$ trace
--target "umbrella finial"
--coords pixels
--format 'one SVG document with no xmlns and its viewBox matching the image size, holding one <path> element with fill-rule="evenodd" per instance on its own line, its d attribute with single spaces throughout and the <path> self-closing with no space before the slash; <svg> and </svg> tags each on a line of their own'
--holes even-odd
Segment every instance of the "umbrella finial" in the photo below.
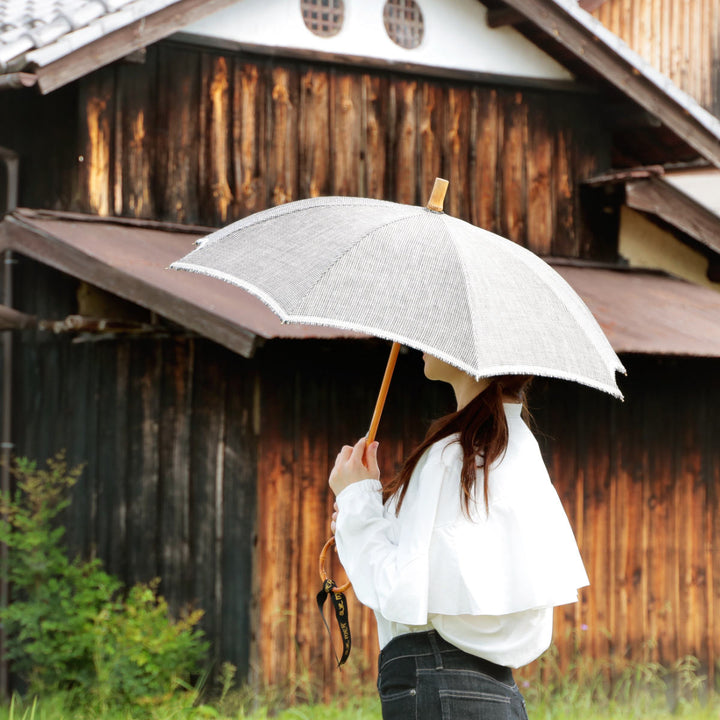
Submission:
<svg viewBox="0 0 720 720">
<path fill-rule="evenodd" d="M 444 201 L 449 181 L 441 178 L 436 177 L 432 191 L 426 207 L 428 209 L 437 212 L 443 212 Z"/>
</svg>

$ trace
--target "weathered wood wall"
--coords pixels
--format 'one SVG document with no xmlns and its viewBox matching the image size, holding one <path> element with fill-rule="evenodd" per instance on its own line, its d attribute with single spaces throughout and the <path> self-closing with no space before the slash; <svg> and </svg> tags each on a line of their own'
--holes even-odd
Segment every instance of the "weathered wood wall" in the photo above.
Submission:
<svg viewBox="0 0 720 720">
<path fill-rule="evenodd" d="M 74 553 L 102 558 L 108 570 L 127 583 L 162 578 L 161 591 L 175 611 L 189 602 L 204 610 L 203 628 L 214 642 L 214 655 L 236 663 L 242 676 L 248 673 L 252 560 L 256 529 L 256 470 L 257 426 L 254 421 L 257 376 L 254 364 L 210 342 L 192 338 L 98 339 L 74 343 L 71 338 L 27 331 L 17 338 L 14 361 L 13 437 L 15 454 L 42 461 L 66 448 L 71 462 L 86 464 L 66 517 L 68 545 Z M 77 311 L 75 280 L 19 256 L 15 279 L 15 304 L 44 318 L 58 319 Z"/>
<path fill-rule="evenodd" d="M 696 656 L 712 677 L 720 640 L 720 625 L 715 619 L 720 587 L 719 537 L 717 487 L 720 480 L 720 452 L 712 430 L 720 421 L 720 410 L 709 398 L 719 396 L 720 384 L 714 361 L 663 361 L 631 357 L 624 404 L 596 392 L 567 384 L 538 381 L 531 398 L 537 430 L 553 478 L 574 527 L 592 583 L 578 603 L 556 610 L 555 639 L 563 667 L 574 665 L 577 651 L 602 663 L 610 661 L 620 670 L 626 661 L 658 661 L 669 665 L 684 655 Z M 323 543 L 332 500 L 322 482 L 340 445 L 364 431 L 362 406 L 370 407 L 372 382 L 359 386 L 344 373 L 318 368 L 314 361 L 284 388 L 276 386 L 273 397 L 264 396 L 260 499 L 259 530 L 261 568 L 261 595 L 260 636 L 272 640 L 262 653 L 263 676 L 282 683 L 290 668 L 321 667 L 329 687 L 338 677 L 312 608 L 312 593 L 317 583 L 314 551 Z M 402 359 L 389 402 L 389 416 L 382 430 L 384 474 L 392 473 L 413 442 L 420 437 L 430 416 L 444 406 L 442 395 L 423 380 L 417 356 Z M 377 645 L 372 615 L 351 602 L 357 661 L 372 678 Z M 279 623 L 277 614 L 284 590 L 275 586 L 274 577 L 290 577 L 290 597 L 298 598 L 298 607 Z M 358 428 L 349 428 L 343 414 L 358 418 Z M 281 549 L 299 548 L 294 555 Z"/>
<path fill-rule="evenodd" d="M 575 636 L 582 650 L 595 658 L 650 660 L 669 664 L 688 654 L 699 658 L 712 679 L 720 646 L 720 626 L 716 612 L 720 595 L 720 526 L 717 488 L 720 480 L 720 447 L 717 442 L 720 383 L 716 361 L 707 359 L 663 360 L 640 356 L 624 358 L 629 378 L 622 384 L 627 399 L 621 404 L 592 391 L 554 384 L 536 395 L 538 427 L 547 434 L 546 452 L 552 476 L 576 531 L 593 586 L 583 594 L 584 602 L 559 613 L 558 637 L 569 658 Z M 575 635 L 571 641 L 563 636 L 572 629 Z"/>
<path fill-rule="evenodd" d="M 76 343 L 53 336 L 42 339 L 25 334 L 16 351 L 15 443 L 17 452 L 41 459 L 66 446 L 72 460 L 88 463 L 68 518 L 70 547 L 87 555 L 97 553 L 126 583 L 162 576 L 162 589 L 174 606 L 193 600 L 206 611 L 205 627 L 215 643 L 215 657 L 237 663 L 242 676 L 283 685 L 307 678 L 330 693 L 340 680 L 313 600 L 318 588 L 317 555 L 328 534 L 332 500 L 325 481 L 340 445 L 364 434 L 388 350 L 382 342 L 271 342 L 250 362 L 208 342 L 181 338 L 131 339 Z M 579 604 L 557 610 L 555 636 L 562 664 L 571 665 L 577 650 L 598 661 L 651 660 L 669 664 L 690 653 L 712 674 L 720 643 L 717 600 L 720 595 L 719 450 L 714 429 L 720 426 L 720 378 L 715 360 L 663 360 L 629 357 L 624 404 L 589 389 L 559 382 L 537 381 L 531 400 L 536 426 L 552 476 L 575 529 L 592 583 Z M 441 385 L 424 382 L 417 353 L 400 357 L 381 429 L 383 474 L 389 477 L 424 431 L 431 418 L 451 407 L 451 396 Z M 22 259 L 17 271 L 18 307 L 50 318 L 74 311 L 74 281 Z M 350 614 L 355 641 L 352 664 L 369 682 L 373 677 L 377 645 L 373 615 L 359 606 L 350 593 Z"/>
<path fill-rule="evenodd" d="M 624 40 L 630 47 L 708 110 L 720 116 L 720 0 L 608 0 L 592 13 L 609 29 Z"/>
<path fill-rule="evenodd" d="M 611 137 L 601 124 L 600 99 L 594 95 L 514 87 L 496 87 L 231 54 L 216 54 L 165 44 L 149 48 L 145 65 L 119 63 L 88 76 L 53 100 L 65 119 L 51 134 L 62 160 L 54 159 L 45 140 L 36 151 L 29 139 L 43 134 L 39 119 L 45 116 L 38 99 L 28 97 L 24 125 L 0 107 L 0 144 L 21 148 L 34 180 L 44 162 L 54 169 L 34 188 L 23 182 L 21 204 L 218 226 L 271 205 L 317 195 L 361 195 L 424 205 L 436 175 L 450 179 L 447 212 L 502 234 L 543 254 L 587 257 L 615 251 L 612 242 L 600 248 L 586 227 L 575 188 L 580 180 L 608 167 Z"/>
</svg>

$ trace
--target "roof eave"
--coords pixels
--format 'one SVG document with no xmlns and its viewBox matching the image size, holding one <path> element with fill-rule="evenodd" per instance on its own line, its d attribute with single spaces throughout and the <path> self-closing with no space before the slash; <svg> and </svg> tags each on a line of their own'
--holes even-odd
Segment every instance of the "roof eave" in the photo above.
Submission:
<svg viewBox="0 0 720 720">
<path fill-rule="evenodd" d="M 42 94 L 47 94 L 97 69 L 122 58 L 135 51 L 146 47 L 170 35 L 197 20 L 236 2 L 236 0 L 182 0 L 138 19 L 112 32 L 67 53 L 44 65 L 34 63 L 23 69 L 32 71 L 37 80 L 37 84 Z"/>
<path fill-rule="evenodd" d="M 716 166 L 720 168 L 720 121 L 651 67 L 611 33 L 598 21 L 576 5 L 562 0 L 503 0 L 507 5 L 520 13 L 555 41 L 559 43 L 622 92 L 658 118 L 698 153 Z M 613 44 L 607 40 L 611 35 Z"/>
</svg>

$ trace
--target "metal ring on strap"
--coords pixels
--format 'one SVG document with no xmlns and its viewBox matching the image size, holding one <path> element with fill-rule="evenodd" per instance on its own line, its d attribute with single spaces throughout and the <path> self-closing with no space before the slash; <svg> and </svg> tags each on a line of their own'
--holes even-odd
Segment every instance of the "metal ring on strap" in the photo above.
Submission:
<svg viewBox="0 0 720 720">
<path fill-rule="evenodd" d="M 320 577 L 323 583 L 329 578 L 325 569 L 325 561 L 328 550 L 335 545 L 335 538 L 333 536 L 326 542 L 321 551 L 319 558 L 319 571 Z M 351 582 L 349 580 L 341 586 L 335 586 L 332 590 L 343 593 L 351 586 Z"/>
</svg>

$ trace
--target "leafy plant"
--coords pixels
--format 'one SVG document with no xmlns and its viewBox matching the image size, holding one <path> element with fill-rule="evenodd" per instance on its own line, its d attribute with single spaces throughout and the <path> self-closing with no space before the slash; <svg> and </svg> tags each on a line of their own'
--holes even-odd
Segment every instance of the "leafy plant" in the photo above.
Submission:
<svg viewBox="0 0 720 720">
<path fill-rule="evenodd" d="M 62 543 L 64 528 L 58 525 L 58 515 L 69 505 L 69 493 L 81 473 L 81 468 L 69 468 L 62 452 L 41 468 L 27 459 L 17 459 L 11 467 L 17 490 L 10 496 L 0 494 L 0 539 L 8 548 L 2 569 L 11 585 L 11 603 L 0 611 L 0 618 L 5 626 L 7 656 L 15 672 L 27 682 L 31 695 L 75 692 L 86 701 L 93 698 L 104 702 L 123 703 L 150 702 L 152 698 L 165 697 L 200 667 L 208 648 L 197 625 L 203 612 L 188 612 L 176 622 L 170 619 L 166 602 L 157 593 L 157 582 L 133 587 L 125 596 L 119 580 L 104 571 L 100 560 L 70 560 Z"/>
</svg>

